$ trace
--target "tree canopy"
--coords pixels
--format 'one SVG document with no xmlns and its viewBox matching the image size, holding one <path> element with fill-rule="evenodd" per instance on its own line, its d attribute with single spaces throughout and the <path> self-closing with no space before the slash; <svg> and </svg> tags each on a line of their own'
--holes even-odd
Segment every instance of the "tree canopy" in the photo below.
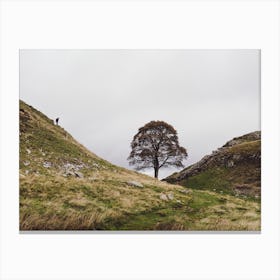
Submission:
<svg viewBox="0 0 280 280">
<path fill-rule="evenodd" d="M 128 158 L 130 165 L 134 165 L 137 170 L 141 170 L 150 168 L 154 168 L 154 177 L 158 179 L 158 172 L 160 168 L 165 167 L 174 166 L 179 168 L 183 167 L 183 160 L 187 158 L 187 153 L 186 149 L 180 146 L 178 140 L 177 132 L 174 127 L 167 123 L 162 121 L 151 121 L 139 129 L 137 134 L 135 135 L 131 144 L 131 149 L 132 149 Z"/>
</svg>

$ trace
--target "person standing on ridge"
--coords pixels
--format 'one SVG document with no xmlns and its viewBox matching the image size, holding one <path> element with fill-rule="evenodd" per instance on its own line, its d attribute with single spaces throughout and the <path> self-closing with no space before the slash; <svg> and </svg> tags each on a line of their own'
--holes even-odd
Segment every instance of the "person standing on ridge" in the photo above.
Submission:
<svg viewBox="0 0 280 280">
<path fill-rule="evenodd" d="M 56 118 L 55 123 L 56 121 L 56 125 L 58 125 L 59 119 L 60 118 Z"/>
</svg>

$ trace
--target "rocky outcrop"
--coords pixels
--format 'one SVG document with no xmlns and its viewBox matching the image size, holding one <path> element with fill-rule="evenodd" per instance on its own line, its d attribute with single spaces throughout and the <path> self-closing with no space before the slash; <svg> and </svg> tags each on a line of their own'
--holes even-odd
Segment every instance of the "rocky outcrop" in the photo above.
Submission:
<svg viewBox="0 0 280 280">
<path fill-rule="evenodd" d="M 246 142 L 261 140 L 261 133 L 260 131 L 256 131 L 251 133 L 243 135 L 244 136 L 234 138 L 226 143 L 223 147 L 223 148 L 230 147 Z"/>
<path fill-rule="evenodd" d="M 203 173 L 218 168 L 228 175 L 228 183 L 236 194 L 249 194 L 253 188 L 253 195 L 260 196 L 260 178 L 261 156 L 261 131 L 257 131 L 232 139 L 220 148 L 212 152 L 212 154 L 205 156 L 198 162 L 186 168 L 180 172 L 172 174 L 172 175 L 164 179 L 164 181 L 189 186 L 189 179 L 197 176 Z"/>
</svg>

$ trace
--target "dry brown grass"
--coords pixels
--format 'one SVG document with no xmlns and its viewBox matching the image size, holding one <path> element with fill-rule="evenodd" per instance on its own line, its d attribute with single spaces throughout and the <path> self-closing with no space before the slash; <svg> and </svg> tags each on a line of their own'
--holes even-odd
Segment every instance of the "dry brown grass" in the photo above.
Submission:
<svg viewBox="0 0 280 280">
<path fill-rule="evenodd" d="M 145 211 L 155 207 L 163 206 L 165 202 L 160 199 L 159 193 L 181 189 L 182 187 L 166 184 L 143 175 L 132 172 L 128 172 L 128 176 L 123 172 L 111 174 L 111 171 L 102 171 L 94 181 L 90 181 L 86 178 L 82 179 L 74 178 L 66 178 L 58 175 L 50 176 L 32 174 L 20 179 L 20 230 L 40 230 L 92 229 L 96 229 L 108 218 L 112 219 L 120 217 L 130 213 Z M 126 182 L 131 180 L 140 181 L 144 185 L 144 189 L 130 186 Z M 153 190 L 154 188 L 159 188 L 161 192 Z M 100 178 L 107 178 L 105 181 Z"/>
<path fill-rule="evenodd" d="M 167 230 L 260 230 L 260 207 L 258 203 L 241 199 L 228 195 L 223 195 L 205 191 L 191 191 L 187 194 L 183 193 L 184 188 L 180 186 L 170 185 L 130 171 L 128 176 L 123 172 L 112 174 L 108 171 L 102 171 L 99 178 L 108 178 L 104 180 L 99 179 L 90 182 L 86 179 L 68 178 L 60 176 L 45 176 L 31 175 L 21 178 L 20 188 L 21 192 L 20 201 L 20 230 L 82 230 L 109 229 L 112 222 L 112 229 L 123 228 L 122 224 L 128 224 L 128 228 L 138 229 Z M 160 193 L 174 193 L 174 199 L 170 201 L 164 201 L 160 199 Z M 136 180 L 143 184 L 144 188 L 129 186 L 126 182 L 130 180 Z M 150 216 L 153 223 L 146 227 L 144 223 L 149 222 Z M 129 218 L 133 223 L 129 226 L 130 222 Z"/>
</svg>

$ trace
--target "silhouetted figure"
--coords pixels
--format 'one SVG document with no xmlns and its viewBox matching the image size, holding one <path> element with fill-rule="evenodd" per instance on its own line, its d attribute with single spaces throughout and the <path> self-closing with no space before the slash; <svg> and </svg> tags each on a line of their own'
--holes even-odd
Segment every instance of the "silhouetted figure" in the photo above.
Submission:
<svg viewBox="0 0 280 280">
<path fill-rule="evenodd" d="M 56 121 L 56 125 L 58 125 L 59 119 L 60 118 L 56 118 L 55 123 Z"/>
</svg>

